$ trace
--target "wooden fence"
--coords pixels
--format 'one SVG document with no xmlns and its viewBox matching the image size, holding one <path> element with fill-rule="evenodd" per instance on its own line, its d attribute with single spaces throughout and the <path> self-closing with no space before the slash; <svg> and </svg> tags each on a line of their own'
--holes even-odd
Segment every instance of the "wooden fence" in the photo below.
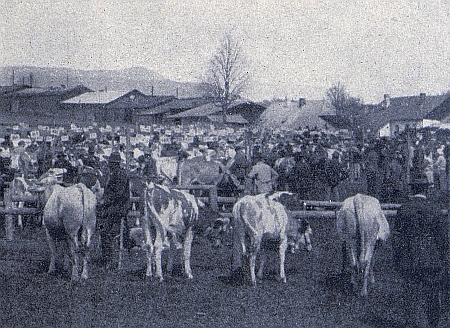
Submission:
<svg viewBox="0 0 450 328">
<path fill-rule="evenodd" d="M 14 206 L 15 202 L 35 203 L 38 199 L 37 195 L 27 196 L 17 196 L 12 194 L 8 187 L 5 191 L 3 204 L 0 207 L 0 214 L 5 214 L 5 223 L 6 239 L 11 242 L 14 237 L 14 220 L 17 215 L 36 215 L 41 211 L 36 207 L 20 207 Z M 299 200 L 302 210 L 289 211 L 295 218 L 302 219 L 315 218 L 334 219 L 336 212 L 341 206 L 340 202 L 315 201 L 307 200 Z M 237 197 L 219 197 L 217 194 L 217 187 L 213 185 L 191 185 L 187 186 L 177 186 L 176 189 L 191 190 L 201 190 L 208 194 L 208 196 L 197 197 L 201 202 L 209 204 L 212 210 L 217 212 L 220 216 L 227 217 L 232 217 L 232 213 L 228 212 L 220 212 L 220 205 L 232 205 L 237 201 Z M 142 213 L 136 209 L 136 204 L 142 203 L 141 197 L 131 196 L 130 199 L 132 204 L 134 204 L 128 214 L 128 218 L 140 219 Z M 400 204 L 382 204 L 382 209 L 387 216 L 394 216 Z"/>
</svg>

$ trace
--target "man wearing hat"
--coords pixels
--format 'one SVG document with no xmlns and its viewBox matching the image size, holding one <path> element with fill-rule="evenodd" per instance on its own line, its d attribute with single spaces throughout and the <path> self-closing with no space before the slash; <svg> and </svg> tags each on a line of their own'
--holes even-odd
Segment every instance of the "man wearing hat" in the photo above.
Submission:
<svg viewBox="0 0 450 328">
<path fill-rule="evenodd" d="M 152 153 L 150 149 L 146 149 L 145 148 L 144 153 L 141 157 L 142 157 L 143 165 L 141 174 L 146 181 L 149 182 L 151 181 L 155 183 L 159 183 L 159 178 L 157 169 L 156 160 L 152 157 Z"/>
<path fill-rule="evenodd" d="M 419 317 L 421 312 L 425 312 L 427 323 L 434 327 L 438 325 L 441 313 L 440 299 L 442 288 L 448 269 L 447 258 L 449 254 L 448 225 L 448 218 L 442 214 L 438 204 L 428 199 L 426 193 L 428 186 L 428 181 L 424 175 L 412 181 L 411 186 L 412 196 L 398 211 L 392 227 L 393 235 L 394 266 L 403 279 L 404 295 L 405 303 L 403 307 L 406 311 L 407 326 L 414 326 L 419 324 Z M 425 309 L 421 309 L 422 302 L 425 301 Z"/>
<path fill-rule="evenodd" d="M 130 204 L 129 180 L 126 172 L 121 166 L 121 155 L 116 151 L 111 153 L 108 159 L 108 166 L 110 173 L 109 179 L 104 191 L 103 202 L 99 215 L 99 226 L 102 243 L 102 262 L 106 264 L 110 263 L 112 259 L 113 243 L 114 237 L 119 235 L 121 220 L 123 219 L 125 223 L 124 228 L 124 244 L 125 248 L 129 248 L 129 232 L 126 219 Z"/>
<path fill-rule="evenodd" d="M 227 163 L 227 167 L 229 168 L 230 173 L 234 175 L 237 179 L 240 185 L 244 185 L 247 173 L 249 170 L 250 164 L 246 157 L 245 151 L 245 147 L 241 145 L 239 145 L 235 147 L 236 152 L 233 158 Z"/>
</svg>

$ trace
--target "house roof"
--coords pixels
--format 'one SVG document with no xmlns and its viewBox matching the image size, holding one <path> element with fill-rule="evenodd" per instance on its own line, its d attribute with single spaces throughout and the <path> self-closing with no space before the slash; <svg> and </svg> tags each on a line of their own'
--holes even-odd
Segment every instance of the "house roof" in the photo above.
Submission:
<svg viewBox="0 0 450 328">
<path fill-rule="evenodd" d="M 352 125 L 352 124 L 351 120 L 347 117 L 339 115 L 320 115 L 320 118 L 334 127 L 338 129 L 350 129 Z"/>
<path fill-rule="evenodd" d="M 365 111 L 360 115 L 359 119 L 364 122 L 365 126 L 373 131 L 377 131 L 389 122 L 400 121 L 415 121 L 422 120 L 445 100 L 449 97 L 448 95 L 428 96 L 422 96 L 424 97 L 418 96 L 411 96 L 390 98 L 390 104 L 386 109 L 383 105 L 384 101 L 370 109 Z"/>
<path fill-rule="evenodd" d="M 442 102 L 440 102 L 437 106 L 433 108 L 433 110 L 428 113 L 425 117 L 427 119 L 438 120 L 442 120 L 446 118 L 450 115 L 450 93 L 446 93 L 448 94 L 442 95 Z"/>
<path fill-rule="evenodd" d="M 4 95 L 11 94 L 11 93 L 26 89 L 31 87 L 24 85 L 25 86 L 13 85 L 11 86 L 0 86 L 0 95 Z"/>
<path fill-rule="evenodd" d="M 165 102 L 145 111 L 141 111 L 136 115 L 151 115 L 169 113 L 184 111 L 191 109 L 195 107 L 203 105 L 211 101 L 204 98 L 187 98 L 177 99 L 172 96 L 170 97 L 174 98 L 169 101 Z"/>
<path fill-rule="evenodd" d="M 23 97 L 46 96 L 60 96 L 69 95 L 69 97 L 71 93 L 85 93 L 91 90 L 86 87 L 82 85 L 79 85 L 71 88 L 55 87 L 46 88 L 32 87 L 28 87 L 21 90 L 16 91 L 14 96 Z"/>
<path fill-rule="evenodd" d="M 299 107 L 298 105 L 298 101 L 278 101 L 271 104 L 261 115 L 261 120 L 264 126 L 268 128 L 276 128 L 297 129 L 301 127 L 303 128 L 307 126 L 312 127 L 325 128 L 326 123 L 319 117 L 322 115 L 335 115 L 335 110 L 326 100 L 307 100 L 303 106 Z"/>
<path fill-rule="evenodd" d="M 247 124 L 249 123 L 242 115 L 238 114 L 230 114 L 226 116 L 226 123 L 239 124 Z M 223 121 L 223 116 L 220 114 L 216 115 L 208 115 L 207 118 L 213 123 L 222 123 Z"/>
<path fill-rule="evenodd" d="M 223 110 L 216 104 L 210 102 L 202 105 L 182 112 L 177 114 L 166 116 L 169 118 L 175 119 L 179 118 L 196 117 L 201 117 L 215 114 Z"/>
<path fill-rule="evenodd" d="M 88 92 L 72 98 L 71 98 L 61 103 L 68 104 L 108 104 L 122 97 L 127 95 L 133 91 L 126 91 L 128 92 L 120 91 L 98 91 L 96 92 Z"/>
</svg>

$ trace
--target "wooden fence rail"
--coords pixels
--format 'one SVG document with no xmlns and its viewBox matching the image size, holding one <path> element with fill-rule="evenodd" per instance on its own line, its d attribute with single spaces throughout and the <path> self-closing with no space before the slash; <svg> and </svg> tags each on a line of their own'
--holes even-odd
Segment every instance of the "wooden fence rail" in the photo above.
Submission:
<svg viewBox="0 0 450 328">
<path fill-rule="evenodd" d="M 13 195 L 8 187 L 5 191 L 3 205 L 4 206 L 0 206 L 0 214 L 5 215 L 5 228 L 7 240 L 13 240 L 14 230 L 14 216 L 19 215 L 37 215 L 40 211 L 37 207 L 26 207 L 19 208 L 14 206 L 14 202 L 36 203 L 38 200 L 38 195 L 29 195 L 23 196 Z M 300 210 L 293 210 L 289 211 L 295 218 L 302 219 L 315 218 L 334 219 L 337 211 L 341 206 L 341 202 L 318 201 L 306 200 L 299 200 L 297 203 Z M 213 210 L 218 212 L 222 217 L 232 217 L 232 213 L 226 212 L 219 212 L 219 205 L 233 204 L 237 201 L 238 197 L 222 197 L 217 195 L 217 187 L 213 185 L 190 185 L 186 186 L 177 186 L 176 189 L 191 190 L 202 190 L 208 193 L 208 196 L 196 197 L 204 203 L 208 203 Z M 386 216 L 395 216 L 400 204 L 381 204 L 383 210 Z M 142 215 L 140 211 L 133 209 L 129 211 L 128 217 L 138 219 Z M 135 204 L 142 203 L 141 197 L 134 196 L 130 198 L 131 202 Z M 447 210 L 442 211 L 447 214 Z"/>
</svg>

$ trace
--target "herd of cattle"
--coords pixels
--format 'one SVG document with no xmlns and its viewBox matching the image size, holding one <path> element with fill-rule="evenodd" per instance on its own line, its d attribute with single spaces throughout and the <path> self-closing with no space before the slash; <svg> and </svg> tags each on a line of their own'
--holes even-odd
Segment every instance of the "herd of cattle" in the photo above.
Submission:
<svg viewBox="0 0 450 328">
<path fill-rule="evenodd" d="M 286 283 L 285 258 L 288 249 L 294 253 L 302 244 L 308 251 L 312 251 L 311 236 L 313 231 L 307 219 L 297 219 L 284 205 L 286 198 L 295 199 L 295 195 L 289 192 L 278 192 L 243 196 L 237 199 L 233 206 L 231 219 L 201 218 L 211 224 L 202 232 L 215 242 L 222 237 L 223 232 L 231 232 L 233 241 L 232 262 L 232 273 L 246 271 L 252 285 L 256 286 L 257 277 L 261 279 L 267 257 L 275 250 L 279 257 L 279 280 Z M 72 266 L 71 281 L 75 282 L 81 279 L 88 279 L 89 275 L 88 267 L 91 253 L 94 247 L 93 239 L 97 226 L 97 206 L 102 200 L 103 190 L 97 182 L 91 189 L 82 183 L 68 186 L 60 185 L 62 179 L 54 172 L 50 172 L 25 187 L 23 183 L 30 182 L 18 177 L 11 185 L 13 192 L 30 192 L 38 195 L 38 202 L 42 208 L 42 220 L 51 254 L 48 273 L 54 273 L 56 266 L 57 245 L 60 241 L 66 242 L 69 247 Z M 162 251 L 168 249 L 167 272 L 172 272 L 176 251 L 182 254 L 185 277 L 192 280 L 193 276 L 190 261 L 194 233 L 200 224 L 200 208 L 207 206 L 199 199 L 187 191 L 150 182 L 145 184 L 142 194 L 143 210 L 139 226 L 130 229 L 130 237 L 142 240 L 134 240 L 146 253 L 146 277 L 154 277 L 163 282 Z M 344 200 L 336 212 L 335 228 L 342 244 L 343 277 L 350 277 L 348 282 L 356 293 L 364 297 L 368 296 L 368 284 L 374 282 L 373 264 L 377 241 L 385 242 L 390 234 L 390 227 L 380 203 L 376 198 L 362 194 L 357 194 Z M 257 257 L 260 266 L 256 272 Z"/>
<path fill-rule="evenodd" d="M 256 276 L 261 277 L 265 259 L 268 255 L 267 249 L 274 249 L 267 245 L 275 244 L 280 258 L 279 277 L 281 281 L 286 282 L 284 265 L 285 253 L 289 247 L 293 253 L 302 243 L 309 252 L 312 248 L 311 241 L 312 228 L 307 220 L 294 218 L 281 202 L 282 196 L 292 196 L 287 192 L 278 192 L 271 194 L 247 195 L 238 199 L 233 207 L 231 220 L 227 219 L 212 220 L 211 225 L 204 231 L 216 242 L 221 238 L 224 231 L 233 231 L 233 268 L 249 265 L 251 284 L 256 285 L 255 269 L 257 256 L 260 256 L 260 266 Z M 69 246 L 72 265 L 72 274 L 71 279 L 76 282 L 79 278 L 80 264 L 82 264 L 81 279 L 87 279 L 90 253 L 93 247 L 92 238 L 96 228 L 96 208 L 102 197 L 103 190 L 97 183 L 90 189 L 81 183 L 66 187 L 59 185 L 61 179 L 58 171 L 51 171 L 37 180 L 31 182 L 19 177 L 13 181 L 11 189 L 15 194 L 34 193 L 39 194 L 39 202 L 43 208 L 42 217 L 51 254 L 49 273 L 55 271 L 56 251 L 56 242 L 65 240 Z M 170 249 L 166 272 L 172 272 L 174 250 L 182 249 L 185 273 L 188 279 L 192 279 L 193 275 L 190 264 L 191 250 L 195 226 L 199 220 L 199 208 L 206 205 L 187 191 L 151 183 L 145 185 L 143 215 L 140 219 L 140 226 L 131 229 L 131 235 L 141 235 L 142 240 L 138 243 L 146 252 L 147 263 L 146 276 L 150 277 L 154 274 L 159 280 L 163 280 L 161 254 L 164 249 Z M 336 216 L 336 226 L 343 243 L 349 270 L 354 284 L 363 283 L 359 288 L 361 295 L 367 295 L 367 286 L 369 275 L 373 282 L 372 259 L 377 240 L 386 240 L 389 234 L 389 226 L 378 200 L 369 196 L 358 194 L 345 200 Z M 151 266 L 156 263 L 156 272 Z"/>
</svg>

